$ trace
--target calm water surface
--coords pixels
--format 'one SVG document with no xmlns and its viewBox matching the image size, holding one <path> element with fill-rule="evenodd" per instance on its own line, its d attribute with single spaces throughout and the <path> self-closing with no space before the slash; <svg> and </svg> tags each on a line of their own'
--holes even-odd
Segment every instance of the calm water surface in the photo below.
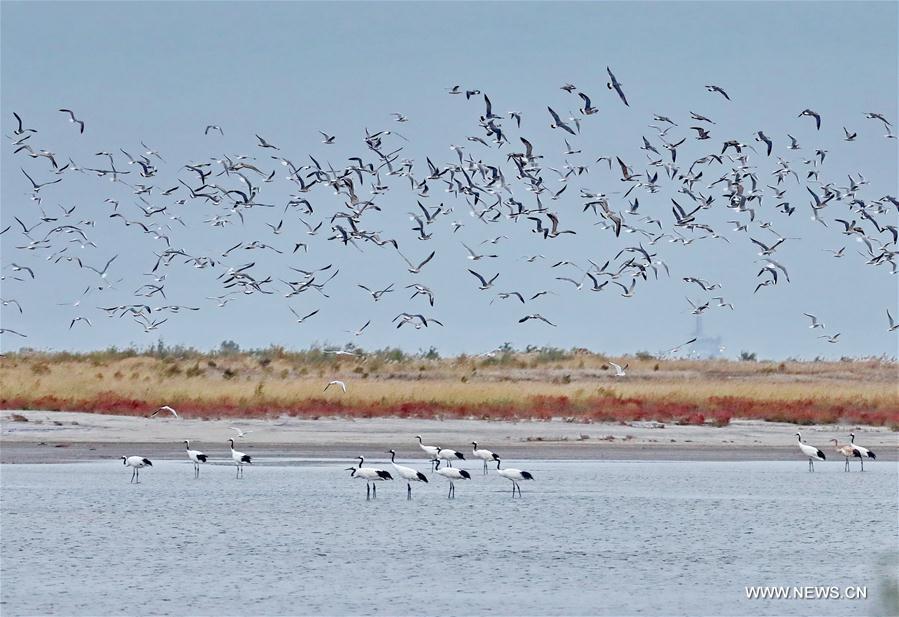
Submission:
<svg viewBox="0 0 899 617">
<path fill-rule="evenodd" d="M 130 470 L 115 461 L 75 464 L 2 466 L 1 608 L 3 616 L 43 614 L 66 615 L 286 615 L 313 614 L 674 615 L 873 615 L 899 612 L 888 589 L 897 564 L 897 464 L 872 462 L 865 473 L 842 473 L 842 463 L 819 463 L 817 473 L 807 473 L 805 461 L 732 463 L 534 461 L 508 464 L 531 470 L 537 480 L 523 485 L 523 499 L 511 500 L 510 482 L 468 464 L 474 480 L 456 483 L 456 500 L 446 500 L 446 480 L 432 475 L 430 484 L 413 486 L 414 501 L 406 502 L 404 483 L 381 483 L 378 498 L 366 503 L 364 483 L 348 479 L 347 461 L 274 461 L 247 469 L 244 480 L 235 480 L 233 467 L 206 465 L 196 481 L 190 463 L 161 461 L 141 473 L 141 485 L 129 485 Z M 806 585 L 867 586 L 868 600 L 747 600 L 746 585 Z M 411 464 L 427 472 L 426 462 Z"/>
</svg>

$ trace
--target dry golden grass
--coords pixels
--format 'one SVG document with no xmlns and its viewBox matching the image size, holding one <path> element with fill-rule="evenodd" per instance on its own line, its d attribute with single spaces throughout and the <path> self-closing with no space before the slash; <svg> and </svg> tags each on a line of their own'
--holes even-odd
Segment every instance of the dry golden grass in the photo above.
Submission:
<svg viewBox="0 0 899 617">
<path fill-rule="evenodd" d="M 611 358 L 621 364 L 630 363 L 626 378 L 616 378 L 603 356 L 588 354 L 552 358 L 542 354 L 509 353 L 498 358 L 406 359 L 392 361 L 379 357 L 306 357 L 275 352 L 268 354 L 203 355 L 192 353 L 181 358 L 144 355 L 120 357 L 97 354 L 79 357 L 40 354 L 11 356 L 0 359 L 0 403 L 5 408 L 52 408 L 139 414 L 165 403 L 202 415 L 255 415 L 285 412 L 323 415 L 333 413 L 376 415 L 400 414 L 437 415 L 448 413 L 486 417 L 566 415 L 600 418 L 610 409 L 638 417 L 671 416 L 695 422 L 711 412 L 720 423 L 743 414 L 781 419 L 795 412 L 800 422 L 823 414 L 823 419 L 862 413 L 875 423 L 899 425 L 899 390 L 895 363 L 876 360 L 849 362 L 793 362 L 781 363 Z M 322 392 L 329 379 L 346 380 L 349 390 L 346 394 L 332 388 Z"/>
</svg>

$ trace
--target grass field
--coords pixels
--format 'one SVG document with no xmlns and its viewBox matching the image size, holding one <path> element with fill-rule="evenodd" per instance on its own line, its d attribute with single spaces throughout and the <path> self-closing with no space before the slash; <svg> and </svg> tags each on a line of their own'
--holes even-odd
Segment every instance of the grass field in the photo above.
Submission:
<svg viewBox="0 0 899 617">
<path fill-rule="evenodd" d="M 509 420 L 562 418 L 577 422 L 654 420 L 687 424 L 727 424 L 732 417 L 808 424 L 844 422 L 888 426 L 899 431 L 899 385 L 896 362 L 879 359 L 833 362 L 786 362 L 663 360 L 649 356 L 609 358 L 598 354 L 558 350 L 509 351 L 490 357 L 440 358 L 433 352 L 410 357 L 396 350 L 384 350 L 354 357 L 332 355 L 316 349 L 298 353 L 275 348 L 251 352 L 201 353 L 191 350 L 107 351 L 84 354 L 19 353 L 0 357 L 0 406 L 4 409 L 43 409 L 142 415 L 166 403 L 187 417 L 211 418 L 292 415 L 306 417 L 339 416 L 454 417 Z M 323 388 L 330 379 L 343 379 L 349 392 Z M 626 377 L 617 378 L 609 360 L 628 366 Z"/>
</svg>

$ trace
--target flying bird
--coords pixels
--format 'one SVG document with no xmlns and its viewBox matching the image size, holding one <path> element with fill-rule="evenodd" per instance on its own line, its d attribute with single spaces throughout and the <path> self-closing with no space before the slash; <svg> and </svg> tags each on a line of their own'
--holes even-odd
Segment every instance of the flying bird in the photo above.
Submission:
<svg viewBox="0 0 899 617">
<path fill-rule="evenodd" d="M 163 405 L 155 410 L 149 417 L 150 418 L 154 417 L 161 412 L 169 413 L 175 418 L 179 418 L 177 411 L 171 407 L 167 405 Z"/>
<path fill-rule="evenodd" d="M 325 387 L 323 391 L 327 391 L 331 386 L 335 386 L 341 389 L 345 393 L 347 392 L 347 388 L 346 384 L 342 381 L 338 380 L 331 380 Z"/>
<path fill-rule="evenodd" d="M 58 111 L 68 114 L 70 123 L 77 123 L 80 128 L 80 133 L 84 133 L 85 124 L 82 120 L 77 119 L 73 111 L 68 109 L 59 109 Z"/>
<path fill-rule="evenodd" d="M 622 102 L 627 106 L 630 106 L 623 91 L 621 87 L 622 85 L 617 79 L 608 66 L 607 68 L 607 72 L 609 76 L 609 82 L 607 82 L 607 89 L 614 89 L 617 93 Z"/>
</svg>

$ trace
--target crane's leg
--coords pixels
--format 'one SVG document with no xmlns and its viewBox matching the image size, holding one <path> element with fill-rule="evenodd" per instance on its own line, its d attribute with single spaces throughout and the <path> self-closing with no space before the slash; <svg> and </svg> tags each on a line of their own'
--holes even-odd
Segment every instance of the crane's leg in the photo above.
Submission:
<svg viewBox="0 0 899 617">
<path fill-rule="evenodd" d="M 448 499 L 451 498 L 452 494 L 453 484 L 454 483 L 450 482 L 448 493 Z"/>
<path fill-rule="evenodd" d="M 486 475 L 488 474 L 488 467 L 487 462 L 488 461 L 484 460 L 483 470 L 483 474 Z"/>
<path fill-rule="evenodd" d="M 136 483 L 139 483 L 139 468 L 135 468 L 136 479 Z"/>
<path fill-rule="evenodd" d="M 370 500 L 370 490 L 371 488 L 370 483 L 366 483 L 366 490 L 367 500 Z"/>
<path fill-rule="evenodd" d="M 407 481 L 407 500 L 411 500 L 411 494 L 412 490 L 411 487 L 411 483 L 408 483 Z"/>
<path fill-rule="evenodd" d="M 376 489 L 377 485 L 376 484 L 372 484 L 372 495 L 373 499 L 376 499 L 377 495 L 376 493 Z"/>
<path fill-rule="evenodd" d="M 135 478 L 136 468 L 134 468 L 132 472 L 132 476 L 130 482 L 131 483 L 133 483 Z"/>
<path fill-rule="evenodd" d="M 860 458 L 861 469 L 862 473 L 864 471 L 864 467 L 863 458 L 864 457 Z"/>
</svg>

